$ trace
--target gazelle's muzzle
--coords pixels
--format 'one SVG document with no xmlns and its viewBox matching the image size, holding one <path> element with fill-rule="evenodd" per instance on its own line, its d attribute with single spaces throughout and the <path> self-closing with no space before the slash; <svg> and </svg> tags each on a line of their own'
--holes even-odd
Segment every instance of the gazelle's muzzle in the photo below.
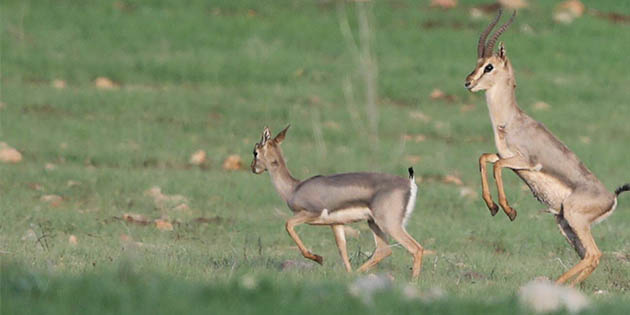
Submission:
<svg viewBox="0 0 630 315">
<path fill-rule="evenodd" d="M 260 174 L 264 172 L 266 170 L 263 168 L 259 168 L 257 162 L 256 164 L 257 160 L 255 159 L 254 158 L 251 164 L 251 168 L 252 172 L 256 174 Z"/>
</svg>

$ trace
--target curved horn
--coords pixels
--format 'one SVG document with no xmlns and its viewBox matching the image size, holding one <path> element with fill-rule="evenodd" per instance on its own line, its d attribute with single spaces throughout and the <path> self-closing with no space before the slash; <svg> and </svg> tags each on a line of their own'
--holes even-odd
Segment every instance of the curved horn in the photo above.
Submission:
<svg viewBox="0 0 630 315">
<path fill-rule="evenodd" d="M 478 46 L 478 58 L 480 58 L 484 56 L 485 45 L 485 41 L 487 37 L 487 36 L 497 23 L 499 20 L 502 14 L 502 8 L 501 9 L 500 7 L 497 15 L 494 20 L 490 23 L 481 35 L 479 39 Z"/>
<path fill-rule="evenodd" d="M 516 11 L 514 11 L 514 12 L 508 21 L 499 28 L 493 35 L 490 40 L 488 40 L 486 47 L 484 50 L 484 57 L 488 57 L 492 55 L 494 47 L 496 41 L 499 37 L 510 25 L 513 21 L 516 15 Z"/>
</svg>

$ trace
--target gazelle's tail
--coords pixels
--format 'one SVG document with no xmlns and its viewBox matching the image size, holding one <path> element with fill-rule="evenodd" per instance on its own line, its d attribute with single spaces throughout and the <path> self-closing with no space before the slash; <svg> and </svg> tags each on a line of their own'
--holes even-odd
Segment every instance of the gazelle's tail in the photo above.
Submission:
<svg viewBox="0 0 630 315">
<path fill-rule="evenodd" d="M 630 183 L 628 183 L 626 184 L 621 186 L 616 189 L 615 192 L 616 196 L 618 196 L 622 193 L 626 191 L 630 191 Z M 412 170 L 411 172 L 413 172 Z"/>
<path fill-rule="evenodd" d="M 414 171 L 412 167 L 408 167 L 410 185 L 409 198 L 407 202 L 403 219 L 403 226 L 405 226 L 415 207 L 416 200 L 417 190 L 418 189 L 415 181 Z"/>
</svg>

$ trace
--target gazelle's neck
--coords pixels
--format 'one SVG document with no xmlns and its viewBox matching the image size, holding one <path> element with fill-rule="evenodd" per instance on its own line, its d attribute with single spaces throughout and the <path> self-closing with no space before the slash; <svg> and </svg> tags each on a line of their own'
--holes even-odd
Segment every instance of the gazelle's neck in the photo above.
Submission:
<svg viewBox="0 0 630 315">
<path fill-rule="evenodd" d="M 289 200 L 292 196 L 295 188 L 299 182 L 298 180 L 293 177 L 288 169 L 282 155 L 278 161 L 278 166 L 272 169 L 270 167 L 269 171 L 273 184 L 277 191 L 285 202 Z"/>
<path fill-rule="evenodd" d="M 486 91 L 486 99 L 493 127 L 496 131 L 497 127 L 505 127 L 521 112 L 516 102 L 515 95 L 515 82 L 513 78 L 507 78 L 509 79 L 498 82 Z"/>
</svg>

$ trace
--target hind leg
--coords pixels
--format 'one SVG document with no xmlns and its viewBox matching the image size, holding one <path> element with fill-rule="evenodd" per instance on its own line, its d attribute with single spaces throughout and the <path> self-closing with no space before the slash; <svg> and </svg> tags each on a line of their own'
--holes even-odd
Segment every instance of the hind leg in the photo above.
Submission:
<svg viewBox="0 0 630 315">
<path fill-rule="evenodd" d="M 563 204 L 563 214 L 565 221 L 576 236 L 576 240 L 571 242 L 577 245 L 575 247 L 582 260 L 558 278 L 556 282 L 562 284 L 573 278 L 571 285 L 579 283 L 585 279 L 597 268 L 602 254 L 595 242 L 592 235 L 590 226 L 594 220 L 604 215 L 613 207 L 614 195 L 604 192 L 596 192 L 585 190 L 574 192 Z M 570 232 L 567 238 L 573 237 Z"/>
<path fill-rule="evenodd" d="M 562 213 L 555 215 L 557 224 L 561 232 L 565 237 L 570 245 L 574 248 L 580 258 L 583 259 L 585 255 L 585 251 L 584 247 L 582 243 L 573 229 L 569 224 Z"/>
<path fill-rule="evenodd" d="M 422 246 L 407 233 L 404 227 L 403 221 L 406 214 L 406 208 L 409 201 L 409 196 L 400 191 L 390 191 L 388 192 L 382 192 L 373 198 L 372 207 L 374 220 L 378 227 L 391 236 L 410 252 L 414 259 L 412 271 L 412 278 L 417 278 L 420 274 L 423 250 Z"/>
<path fill-rule="evenodd" d="M 387 238 L 385 234 L 376 224 L 373 220 L 369 220 L 368 224 L 373 233 L 376 245 L 376 248 L 370 259 L 363 264 L 358 270 L 358 271 L 362 272 L 366 271 L 377 264 L 383 259 L 391 255 L 392 251 L 387 242 Z"/>
<path fill-rule="evenodd" d="M 556 283 L 562 284 L 575 277 L 570 286 L 572 286 L 584 280 L 595 270 L 599 263 L 602 253 L 597 247 L 590 231 L 590 224 L 582 221 L 578 219 L 568 220 L 568 221 L 574 229 L 580 243 L 582 243 L 584 247 L 584 253 L 581 261 L 557 279 Z"/>
<path fill-rule="evenodd" d="M 413 257 L 412 278 L 415 279 L 420 275 L 422 262 L 423 251 L 423 247 L 412 237 L 407 233 L 402 225 L 388 228 L 388 233 L 397 241 L 410 252 Z"/>
</svg>

